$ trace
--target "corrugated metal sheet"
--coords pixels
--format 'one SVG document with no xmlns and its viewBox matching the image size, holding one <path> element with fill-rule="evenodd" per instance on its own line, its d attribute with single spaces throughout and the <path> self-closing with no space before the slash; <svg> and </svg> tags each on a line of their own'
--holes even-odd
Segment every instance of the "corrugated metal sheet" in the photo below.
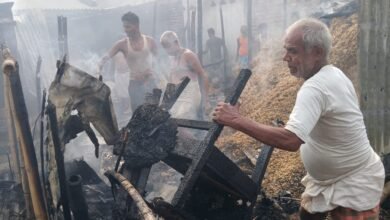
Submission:
<svg viewBox="0 0 390 220">
<path fill-rule="evenodd" d="M 376 0 L 360 0 L 361 5 L 359 19 L 359 62 L 359 68 L 361 92 L 361 108 L 364 114 L 367 131 L 371 144 L 377 153 L 390 153 L 390 86 L 390 39 L 389 35 L 390 29 L 390 1 Z"/>
</svg>

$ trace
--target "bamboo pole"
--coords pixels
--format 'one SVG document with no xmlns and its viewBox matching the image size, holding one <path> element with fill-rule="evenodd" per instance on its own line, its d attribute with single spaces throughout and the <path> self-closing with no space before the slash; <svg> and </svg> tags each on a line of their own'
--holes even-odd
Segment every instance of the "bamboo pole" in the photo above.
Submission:
<svg viewBox="0 0 390 220">
<path fill-rule="evenodd" d="M 19 162 L 19 156 L 17 151 L 15 129 L 12 118 L 12 116 L 10 108 L 8 92 L 9 88 L 8 80 L 4 79 L 3 82 L 3 89 L 4 99 L 5 109 L 4 113 L 6 117 L 7 121 L 8 137 L 9 149 L 11 156 L 11 168 L 13 175 L 13 180 L 19 183 L 21 183 L 20 169 Z"/>
<path fill-rule="evenodd" d="M 10 137 L 10 141 L 13 141 L 13 145 L 11 142 L 11 146 L 14 146 L 14 155 L 13 155 L 16 165 L 18 169 L 16 173 L 18 173 L 22 187 L 23 194 L 25 202 L 26 214 L 26 219 L 32 219 L 33 211 L 30 192 L 29 187 L 28 180 L 24 164 L 23 155 L 21 154 L 19 146 L 21 146 L 21 139 L 19 135 L 16 131 L 14 119 L 15 117 L 15 112 L 13 102 L 13 100 L 8 78 L 4 77 L 3 79 L 4 85 L 4 91 L 6 111 L 7 116 L 8 130 Z M 2 52 L 4 59 L 11 58 L 9 49 L 3 49 L 2 47 Z"/>
<path fill-rule="evenodd" d="M 143 220 L 157 220 L 154 216 L 153 212 L 146 203 L 142 197 L 138 192 L 134 186 L 130 183 L 130 181 L 120 174 L 113 171 L 106 171 L 105 174 L 108 178 L 113 178 L 121 184 L 121 185 L 128 193 L 133 200 L 139 211 L 139 213 Z"/>
<path fill-rule="evenodd" d="M 12 94 L 12 112 L 17 135 L 20 139 L 20 148 L 26 172 L 31 199 L 35 218 L 39 220 L 46 220 L 47 216 L 43 200 L 43 196 L 39 178 L 38 166 L 29 123 L 26 105 L 25 106 L 24 98 L 19 75 L 17 62 L 10 58 L 6 58 L 3 63 L 3 71 L 5 79 L 9 81 L 10 89 L 9 94 Z"/>
</svg>

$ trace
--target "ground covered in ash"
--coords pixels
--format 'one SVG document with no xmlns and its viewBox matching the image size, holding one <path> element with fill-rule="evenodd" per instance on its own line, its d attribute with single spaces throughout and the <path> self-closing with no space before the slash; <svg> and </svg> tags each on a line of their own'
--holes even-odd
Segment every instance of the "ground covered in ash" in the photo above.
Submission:
<svg viewBox="0 0 390 220">
<path fill-rule="evenodd" d="M 295 102 L 296 95 L 303 82 L 290 75 L 287 66 L 282 60 L 283 53 L 282 40 L 280 39 L 275 42 L 269 42 L 257 56 L 254 61 L 253 75 L 249 81 L 241 98 L 241 113 L 250 118 L 261 123 L 272 125 L 275 120 L 280 119 L 286 122 Z M 304 188 L 300 181 L 305 174 L 305 171 L 298 152 L 294 153 L 279 150 L 275 150 L 270 161 L 265 178 L 262 185 L 265 192 L 269 197 L 277 197 L 282 191 L 290 191 L 294 200 L 299 201 L 301 193 L 303 192 Z M 358 16 L 354 14 L 348 17 L 343 17 L 332 19 L 330 28 L 334 39 L 333 44 L 334 48 L 331 54 L 331 63 L 343 70 L 348 77 L 352 80 L 358 90 L 357 63 L 357 52 Z M 217 145 L 223 151 L 234 161 L 238 163 L 243 170 L 250 173 L 254 166 L 253 156 L 261 150 L 261 143 L 239 132 L 225 132 L 223 137 L 218 140 Z"/>
</svg>

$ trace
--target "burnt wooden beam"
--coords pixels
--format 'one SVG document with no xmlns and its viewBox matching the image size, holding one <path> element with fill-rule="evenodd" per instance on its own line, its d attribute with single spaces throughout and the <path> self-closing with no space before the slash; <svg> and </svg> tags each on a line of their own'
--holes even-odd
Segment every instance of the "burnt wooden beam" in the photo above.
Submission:
<svg viewBox="0 0 390 220">
<path fill-rule="evenodd" d="M 36 76 L 36 93 L 37 97 L 38 105 L 39 107 L 41 102 L 42 102 L 41 93 L 41 73 L 40 75 L 41 69 L 42 60 L 41 56 L 39 56 L 37 61 L 36 72 L 35 70 Z M 41 110 L 40 108 L 39 110 Z"/>
<path fill-rule="evenodd" d="M 221 36 L 223 43 L 223 71 L 224 83 L 226 83 L 226 79 L 227 59 L 227 52 L 225 38 L 224 20 L 222 6 L 220 6 L 220 13 L 221 31 Z"/>
<path fill-rule="evenodd" d="M 179 126 L 177 127 L 182 127 L 195 129 L 204 130 L 208 130 L 212 127 L 214 123 L 213 122 L 203 121 L 194 120 L 184 119 L 172 118 L 172 120 Z"/>
<path fill-rule="evenodd" d="M 213 173 L 213 175 L 207 175 L 213 180 L 221 183 L 233 191 L 240 195 L 240 197 L 250 200 L 256 195 L 257 191 L 257 186 L 239 167 L 217 148 L 214 145 L 212 148 L 212 152 L 206 164 L 205 169 L 208 173 Z M 173 152 L 165 159 L 163 161 L 179 172 L 183 174 L 187 171 L 189 166 L 191 162 L 191 158 L 194 158 L 196 155 L 196 149 L 187 146 L 196 146 L 200 144 L 200 142 L 196 140 L 190 139 L 180 139 L 177 146 Z"/>
<path fill-rule="evenodd" d="M 197 0 L 197 12 L 198 10 L 197 19 L 197 53 L 200 63 L 203 64 L 203 3 L 202 1 L 204 0 Z"/>
<path fill-rule="evenodd" d="M 190 81 L 189 77 L 185 77 L 181 83 L 177 85 L 170 83 L 168 83 L 165 91 L 163 97 L 162 104 L 159 106 L 162 108 L 168 110 L 170 110 L 181 94 Z"/>
<path fill-rule="evenodd" d="M 214 124 L 212 128 L 209 131 L 207 135 L 197 148 L 197 153 L 195 157 L 194 157 L 190 166 L 183 178 L 173 199 L 172 204 L 179 207 L 184 207 L 186 201 L 189 195 L 191 190 L 199 176 L 203 168 L 208 161 L 211 154 L 212 154 L 214 145 L 215 142 L 222 131 L 224 125 Z M 245 87 L 245 86 L 251 75 L 251 70 L 245 69 L 240 71 L 240 73 L 235 82 L 230 93 L 225 100 L 225 102 L 235 105 Z"/>
<path fill-rule="evenodd" d="M 67 180 L 65 170 L 63 153 L 61 149 L 61 144 L 59 136 L 58 126 L 56 112 L 56 107 L 49 101 L 46 109 L 46 113 L 48 116 L 54 149 L 55 157 L 56 162 L 59 181 L 61 200 L 62 205 L 63 209 L 63 215 L 65 220 L 70 220 L 72 219 L 70 211 L 68 192 L 67 185 Z"/>
<path fill-rule="evenodd" d="M 262 179 L 263 181 L 265 173 L 274 148 L 270 146 L 264 144 L 257 159 L 256 165 L 254 171 L 253 169 L 252 178 L 253 182 L 259 187 L 261 187 Z"/>
<path fill-rule="evenodd" d="M 248 61 L 249 67 L 251 66 L 252 58 L 253 39 L 252 32 L 252 0 L 247 0 L 247 19 L 248 37 Z"/>
</svg>

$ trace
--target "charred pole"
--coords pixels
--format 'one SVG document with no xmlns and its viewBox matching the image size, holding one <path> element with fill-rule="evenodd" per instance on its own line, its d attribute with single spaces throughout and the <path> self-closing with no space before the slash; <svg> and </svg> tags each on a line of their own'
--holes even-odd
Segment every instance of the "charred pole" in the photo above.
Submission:
<svg viewBox="0 0 390 220">
<path fill-rule="evenodd" d="M 42 60 L 41 56 L 39 56 L 37 61 L 36 72 L 35 71 L 36 75 L 36 89 L 37 101 L 39 107 L 41 102 L 42 101 L 41 94 L 41 77 L 40 73 L 41 69 Z"/>
<path fill-rule="evenodd" d="M 197 154 L 193 159 L 180 184 L 176 192 L 172 201 L 173 205 L 180 208 L 184 207 L 187 199 L 196 181 L 200 175 L 202 170 L 213 151 L 214 144 L 218 137 L 222 133 L 223 126 L 215 123 L 209 131 L 204 140 L 198 145 L 198 149 Z M 225 102 L 235 105 L 237 102 L 245 86 L 251 75 L 251 71 L 247 69 L 243 69 L 240 73 L 235 82 L 233 86 L 230 94 L 226 97 Z"/>
<path fill-rule="evenodd" d="M 203 11 L 202 0 L 197 0 L 197 9 L 198 13 L 197 18 L 197 52 L 199 60 L 202 65 L 203 61 L 203 40 Z"/>
<path fill-rule="evenodd" d="M 62 57 L 67 56 L 68 61 L 69 59 L 68 40 L 67 22 L 67 18 L 63 16 L 59 16 L 57 17 L 58 27 L 58 35 L 59 53 L 59 58 L 62 59 Z"/>
<path fill-rule="evenodd" d="M 3 72 L 9 82 L 10 88 L 11 90 L 9 94 L 12 95 L 12 100 L 13 114 L 17 136 L 19 137 L 22 157 L 23 158 L 26 169 L 28 183 L 31 196 L 32 205 L 34 213 L 36 219 L 43 220 L 49 219 L 45 208 L 42 190 L 39 177 L 38 166 L 37 160 L 30 127 L 27 109 L 24 98 L 19 72 L 18 63 L 11 59 L 6 59 L 3 64 Z"/>
<path fill-rule="evenodd" d="M 70 220 L 72 219 L 70 211 L 67 186 L 63 154 L 61 149 L 61 145 L 59 136 L 57 120 L 56 111 L 56 107 L 49 101 L 46 111 L 49 121 L 52 138 L 54 147 L 55 157 L 57 167 L 59 182 L 60 189 L 61 201 L 63 209 L 63 213 L 64 217 L 65 220 Z"/>
<path fill-rule="evenodd" d="M 248 36 L 248 61 L 249 67 L 251 66 L 252 58 L 252 46 L 253 42 L 252 29 L 252 0 L 247 0 L 247 18 Z"/>
<path fill-rule="evenodd" d="M 226 81 L 226 76 L 227 56 L 228 58 L 227 53 L 225 38 L 224 22 L 222 6 L 220 6 L 220 12 L 221 30 L 221 36 L 223 43 L 223 75 L 225 79 L 224 78 L 224 83 L 228 83 Z"/>
<path fill-rule="evenodd" d="M 157 31 L 156 33 L 157 19 L 157 7 L 158 1 L 155 1 L 153 7 L 153 18 L 152 33 L 153 38 L 156 39 L 156 35 Z"/>
<path fill-rule="evenodd" d="M 191 12 L 190 35 L 190 43 L 189 41 L 190 49 L 193 51 L 195 51 L 196 37 L 196 32 L 195 30 L 196 24 L 195 20 L 196 16 L 196 10 L 194 10 Z"/>
</svg>

